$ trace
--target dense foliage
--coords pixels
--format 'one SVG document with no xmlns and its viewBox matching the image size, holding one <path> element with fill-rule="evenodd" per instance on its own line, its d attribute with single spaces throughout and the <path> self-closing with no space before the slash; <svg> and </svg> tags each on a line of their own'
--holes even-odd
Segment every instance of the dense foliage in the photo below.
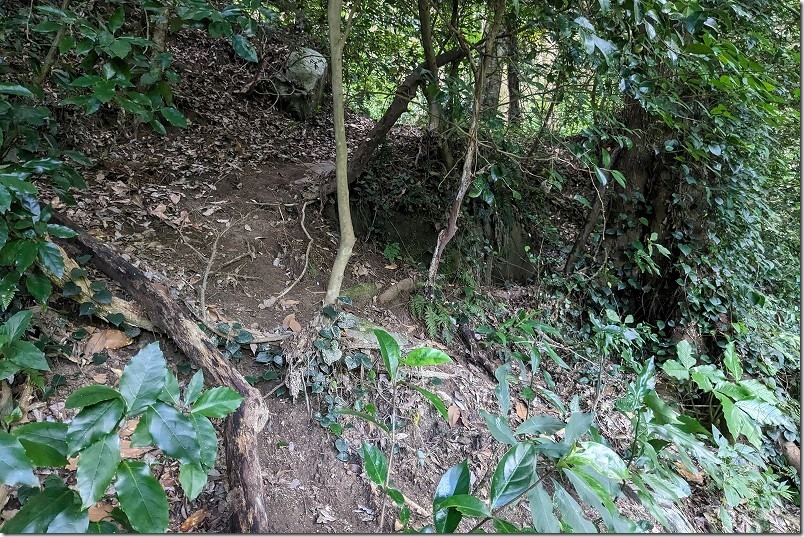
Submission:
<svg viewBox="0 0 804 537">
<path fill-rule="evenodd" d="M 488 3 L 465 1 L 420 0 L 417 5 L 368 0 L 361 3 L 343 51 L 347 106 L 389 125 L 402 121 L 422 127 L 421 175 L 387 177 L 382 167 L 388 148 L 358 178 L 357 192 L 376 194 L 389 184 L 395 201 L 369 195 L 387 219 L 408 211 L 443 226 L 456 191 L 462 219 L 453 257 L 445 260 L 440 285 L 459 282 L 467 289 L 461 304 L 441 302 L 438 285 L 411 303 L 433 336 L 452 337 L 455 320 L 480 323 L 488 347 L 507 360 L 497 376 L 500 413 L 483 415 L 495 439 L 510 446 L 492 479 L 489 504 L 471 494 L 464 464 L 449 469 L 436 493 L 434 526 L 438 531 L 454 531 L 463 515 L 492 521 L 497 531 L 511 531 L 511 523 L 497 516 L 497 510 L 527 493 L 535 530 L 594 530 L 567 489 L 600 513 L 603 527 L 619 532 L 636 528 L 612 504 L 626 482 L 660 524 L 664 503 L 690 495 L 688 474 L 697 467 L 732 507 L 746 502 L 761 518 L 780 502 L 799 497 L 800 480 L 778 452 L 784 442 L 800 443 L 800 276 L 798 215 L 800 62 L 798 12 L 790 1 L 621 0 Z M 126 126 L 147 125 L 159 134 L 187 124 L 171 90 L 179 77 L 165 43 L 194 28 L 230 42 L 235 57 L 253 67 L 262 59 L 252 40 L 284 25 L 303 29 L 327 51 L 327 16 L 322 3 L 245 1 L 226 5 L 197 0 L 101 3 L 65 1 L 61 4 L 9 2 L 0 7 L 0 128 L 0 368 L 3 379 L 22 372 L 34 379 L 48 367 L 40 349 L 23 339 L 31 303 L 47 304 L 55 280 L 65 277 L 64 262 L 52 239 L 72 237 L 72 230 L 49 223 L 53 209 L 37 195 L 44 184 L 69 204 L 84 183 L 79 170 L 93 164 L 75 148 L 60 146 L 59 122 L 75 114 L 102 114 Z M 599 389 L 612 365 L 635 378 L 615 408 L 633 419 L 633 439 L 629 453 L 615 453 L 594 423 L 597 402 L 564 404 L 548 389 L 538 393 L 533 378 L 551 386 L 552 378 L 539 366 L 543 355 L 563 370 L 579 355 L 594 365 Z M 493 321 L 475 295 L 479 283 L 490 284 L 512 252 L 525 259 L 525 277 L 550 297 L 536 309 Z M 530 377 L 525 398 L 549 400 L 560 417 L 534 416 L 514 430 L 508 426 L 510 378 L 514 365 L 520 378 Z M 397 500 L 382 453 L 366 444 L 363 453 L 368 475 Z M 566 205 L 564 191 L 576 191 L 569 211 L 580 218 L 570 235 L 555 224 L 550 209 Z M 182 461 L 191 495 L 211 463 L 196 453 Z M 116 468 L 121 495 L 148 472 L 131 465 L 104 468 L 110 483 Z M 144 410 L 123 395 L 94 400 L 91 407 L 115 405 L 114 418 Z M 79 489 L 80 500 L 61 500 L 72 521 L 99 489 Z M 81 305 L 81 314 L 91 314 L 112 298 L 101 285 Z M 458 188 L 460 166 L 478 147 L 469 189 Z M 2 443 L 24 467 L 28 456 L 12 431 Z M 30 503 L 68 495 L 62 483 L 50 482 Z M 48 454 L 60 459 L 81 449 L 109 450 L 96 442 L 70 443 L 70 449 Z M 35 485 L 26 469 L 14 467 L 6 483 Z M 494 17 L 502 22 L 493 44 L 482 42 Z M 399 242 L 385 241 L 389 262 L 399 257 Z M 111 439 L 112 422 L 90 440 Z M 657 396 L 657 381 L 674 394 L 671 400 Z M 727 509 L 720 512 L 724 530 L 732 527 Z M 61 291 L 66 298 L 79 292 L 70 282 Z M 377 146 L 388 130 L 371 133 Z M 545 439 L 564 428 L 561 442 Z M 392 382 L 397 370 L 385 355 Z M 558 339 L 571 354 L 556 353 Z M 535 318 L 562 319 L 548 326 Z"/>
</svg>

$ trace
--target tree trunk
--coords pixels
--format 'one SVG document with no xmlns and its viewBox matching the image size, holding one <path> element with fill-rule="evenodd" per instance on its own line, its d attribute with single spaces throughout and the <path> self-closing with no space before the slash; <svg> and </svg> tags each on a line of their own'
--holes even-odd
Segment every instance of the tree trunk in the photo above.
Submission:
<svg viewBox="0 0 804 537">
<path fill-rule="evenodd" d="M 507 30 L 508 34 L 507 43 L 507 56 L 508 60 L 507 83 L 509 100 L 508 107 L 508 121 L 509 125 L 517 125 L 521 123 L 522 117 L 520 98 L 521 92 L 519 68 L 519 48 L 517 35 L 515 29 L 515 24 L 509 23 Z"/>
<path fill-rule="evenodd" d="M 439 234 L 428 274 L 428 288 L 431 292 L 434 286 L 442 254 L 447 245 L 454 236 L 457 230 L 457 219 L 459 215 L 462 202 L 474 176 L 474 167 L 477 148 L 477 138 L 482 95 L 485 84 L 486 73 L 491 55 L 494 53 L 496 35 L 498 33 L 505 7 L 505 0 L 491 0 L 488 5 L 493 11 L 493 21 L 487 29 L 483 54 L 478 68 L 475 72 L 475 80 L 472 113 L 469 130 L 467 135 L 468 141 L 459 187 L 449 215 L 447 225 Z"/>
<path fill-rule="evenodd" d="M 93 255 L 92 263 L 105 274 L 120 284 L 125 291 L 134 297 L 157 328 L 170 337 L 191 362 L 203 370 L 205 376 L 215 384 L 228 386 L 244 397 L 244 401 L 236 411 L 226 418 L 224 439 L 229 485 L 229 500 L 236 532 L 267 533 L 272 531 L 265 506 L 260 458 L 258 448 L 261 442 L 258 437 L 269 415 L 260 392 L 249 384 L 245 379 L 220 352 L 212 341 L 201 331 L 196 322 L 181 305 L 151 283 L 142 271 L 124 260 L 105 245 L 79 228 L 75 223 L 60 215 L 54 215 L 53 220 L 78 232 L 78 237 L 67 243 Z"/>
<path fill-rule="evenodd" d="M 500 93 L 502 85 L 502 70 L 503 64 L 500 60 L 504 52 L 502 40 L 495 40 L 495 44 L 492 54 L 489 59 L 487 78 L 482 103 L 483 113 L 493 114 L 496 111 L 500 103 Z"/>
<path fill-rule="evenodd" d="M 333 112 L 334 132 L 336 143 L 336 184 L 340 234 L 338 249 L 330 276 L 323 305 L 333 305 L 340 293 L 346 267 L 355 243 L 355 238 L 350 209 L 348 172 L 347 165 L 347 144 L 345 128 L 345 116 L 342 77 L 343 47 L 348 34 L 349 24 L 353 19 L 354 11 L 352 11 L 345 32 L 341 33 L 341 16 L 342 0 L 329 0 L 328 13 L 331 59 L 331 77 L 333 100 Z"/>
</svg>

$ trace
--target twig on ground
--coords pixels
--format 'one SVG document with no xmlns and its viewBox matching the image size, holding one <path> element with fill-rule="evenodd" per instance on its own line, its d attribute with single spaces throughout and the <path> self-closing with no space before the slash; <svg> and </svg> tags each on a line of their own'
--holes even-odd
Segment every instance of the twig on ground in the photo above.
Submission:
<svg viewBox="0 0 804 537">
<path fill-rule="evenodd" d="M 302 270 L 296 279 L 285 289 L 280 293 L 274 297 L 272 297 L 266 301 L 266 306 L 269 307 L 273 305 L 278 300 L 284 296 L 296 286 L 305 274 L 309 264 L 310 251 L 313 243 L 313 239 L 310 235 L 305 226 L 305 213 L 307 205 L 314 200 L 307 200 L 302 206 L 300 225 L 303 231 L 308 239 L 308 243 L 305 254 L 304 266 L 303 266 Z"/>
</svg>

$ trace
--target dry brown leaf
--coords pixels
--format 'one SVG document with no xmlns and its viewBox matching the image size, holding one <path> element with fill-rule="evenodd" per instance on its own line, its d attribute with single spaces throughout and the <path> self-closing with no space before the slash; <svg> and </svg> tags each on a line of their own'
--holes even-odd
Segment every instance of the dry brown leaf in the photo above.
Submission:
<svg viewBox="0 0 804 537">
<path fill-rule="evenodd" d="M 120 452 L 122 458 L 128 458 L 137 459 L 141 458 L 143 454 L 150 452 L 155 448 L 149 447 L 131 447 L 131 441 L 127 439 L 121 439 L 120 444 Z"/>
<path fill-rule="evenodd" d="M 135 418 L 127 421 L 124 428 L 120 430 L 119 436 L 122 438 L 129 437 L 133 433 L 137 426 L 140 418 Z"/>
<path fill-rule="evenodd" d="M 76 471 L 77 469 L 77 465 L 78 457 L 73 457 L 68 459 L 68 464 L 66 465 L 66 469 L 70 471 Z"/>
<path fill-rule="evenodd" d="M 447 411 L 448 419 L 448 423 L 451 427 L 455 427 L 460 417 L 461 417 L 460 410 L 455 404 L 451 404 Z"/>
<path fill-rule="evenodd" d="M 179 530 L 182 532 L 189 532 L 195 528 L 206 518 L 207 514 L 206 510 L 203 508 L 197 510 L 187 517 L 184 521 L 180 526 Z"/>
<path fill-rule="evenodd" d="M 124 332 L 114 329 L 109 329 L 105 330 L 100 330 L 94 333 L 87 342 L 82 353 L 86 356 L 90 356 L 105 350 L 113 350 L 121 348 L 131 344 L 133 340 L 126 336 Z"/>
<path fill-rule="evenodd" d="M 103 502 L 99 502 L 91 506 L 88 510 L 89 520 L 92 522 L 96 522 L 100 521 L 109 516 L 114 508 L 114 506 Z"/>
<path fill-rule="evenodd" d="M 279 302 L 282 309 L 285 309 L 292 306 L 298 305 L 301 302 L 297 300 L 291 300 L 281 299 Z"/>
<path fill-rule="evenodd" d="M 174 205 L 179 203 L 179 202 L 181 198 L 180 194 L 172 193 L 169 197 L 171 201 Z"/>
<path fill-rule="evenodd" d="M 675 461 L 675 465 L 678 473 L 688 481 L 691 481 L 698 484 L 703 484 L 703 475 L 694 470 L 690 470 L 687 466 L 680 461 Z"/>
<path fill-rule="evenodd" d="M 295 313 L 288 314 L 283 320 L 283 327 L 291 330 L 295 333 L 301 332 L 301 326 L 299 322 L 295 318 Z"/>
<path fill-rule="evenodd" d="M 391 264 L 385 266 L 385 269 L 392 270 L 396 270 L 398 267 L 399 266 L 395 263 L 391 263 Z"/>
<path fill-rule="evenodd" d="M 784 455 L 790 465 L 800 472 L 801 468 L 801 457 L 800 448 L 791 442 L 787 442 L 782 445 Z"/>
<path fill-rule="evenodd" d="M 0 509 L 4 508 L 9 498 L 9 486 L 2 484 L 0 487 Z"/>
<path fill-rule="evenodd" d="M 107 375 L 103 373 L 98 373 L 100 374 L 97 374 L 92 377 L 95 383 L 100 384 L 106 384 L 107 382 Z"/>
<path fill-rule="evenodd" d="M 524 421 L 527 417 L 527 406 L 519 400 L 515 400 L 515 411 L 518 417 Z"/>
</svg>

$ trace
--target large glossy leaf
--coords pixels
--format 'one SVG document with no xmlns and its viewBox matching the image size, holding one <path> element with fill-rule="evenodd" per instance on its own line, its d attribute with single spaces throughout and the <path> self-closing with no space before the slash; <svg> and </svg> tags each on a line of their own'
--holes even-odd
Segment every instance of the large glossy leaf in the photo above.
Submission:
<svg viewBox="0 0 804 537">
<path fill-rule="evenodd" d="M 560 533 L 560 524 L 557 518 L 553 512 L 553 503 L 550 497 L 539 484 L 528 492 L 528 497 L 533 525 L 537 532 L 542 533 Z"/>
<path fill-rule="evenodd" d="M 7 320 L 0 328 L 0 345 L 16 340 L 20 339 L 23 335 L 29 324 L 32 316 L 32 310 L 23 310 L 16 313 Z"/>
<path fill-rule="evenodd" d="M 490 516 L 491 512 L 488 505 L 480 499 L 470 494 L 457 494 L 447 498 L 440 503 L 440 508 L 454 508 L 464 515 L 476 517 L 481 517 Z"/>
<path fill-rule="evenodd" d="M 226 416 L 238 408 L 244 399 L 240 394 L 228 387 L 220 386 L 203 392 L 192 406 L 192 413 L 202 415 L 213 418 L 221 418 Z"/>
<path fill-rule="evenodd" d="M 209 470 L 213 468 L 217 455 L 218 445 L 218 441 L 215 430 L 209 419 L 204 416 L 191 414 L 190 418 L 194 427 L 201 451 L 200 461 L 203 467 Z"/>
<path fill-rule="evenodd" d="M 77 487 L 82 500 L 82 508 L 88 508 L 100 499 L 113 478 L 120 460 L 120 439 L 116 431 L 97 441 L 81 451 L 77 467 Z"/>
<path fill-rule="evenodd" d="M 634 523 L 620 515 L 609 492 L 600 482 L 596 476 L 590 474 L 583 468 L 569 469 L 564 467 L 563 472 L 572 483 L 580 499 L 594 508 L 601 516 L 609 531 L 619 533 L 633 533 L 636 527 Z"/>
<path fill-rule="evenodd" d="M 442 501 L 454 495 L 469 494 L 470 490 L 470 473 L 467 461 L 464 461 L 448 469 L 441 478 L 434 494 L 433 502 L 434 524 L 437 533 L 453 533 L 462 518 L 462 513 L 454 508 L 445 508 L 440 505 Z"/>
<path fill-rule="evenodd" d="M 18 96 L 22 96 L 30 98 L 35 98 L 35 96 L 30 90 L 25 87 L 18 84 L 8 83 L 4 82 L 0 82 L 0 94 L 5 94 Z"/>
<path fill-rule="evenodd" d="M 409 366 L 430 366 L 450 362 L 451 360 L 447 354 L 440 350 L 432 348 L 423 347 L 421 348 L 414 349 L 398 362 L 402 365 Z"/>
<path fill-rule="evenodd" d="M 23 446 L 18 439 L 3 430 L 0 430 L 0 483 L 11 486 L 26 485 L 35 487 L 39 487 L 39 482 L 33 472 L 33 466 L 31 461 L 28 457 Z"/>
<path fill-rule="evenodd" d="M 516 533 L 522 533 L 521 529 L 511 523 L 499 518 L 494 517 L 492 521 L 493 526 L 497 534 L 498 533 L 509 533 L 507 534 Z"/>
<path fill-rule="evenodd" d="M 437 410 L 444 420 L 448 420 L 448 412 L 446 407 L 442 400 L 438 396 L 431 392 L 423 388 L 419 387 L 415 385 L 407 385 L 417 391 L 429 401 Z"/>
<path fill-rule="evenodd" d="M 173 407 L 161 402 L 157 402 L 152 407 L 152 413 L 149 413 L 148 424 L 148 430 L 156 446 L 169 456 L 187 464 L 200 461 L 201 449 L 190 417 L 180 412 Z"/>
<path fill-rule="evenodd" d="M 197 400 L 203 389 L 204 383 L 204 379 L 203 372 L 199 369 L 193 376 L 189 382 L 186 389 L 184 402 L 185 406 L 191 406 Z"/>
<path fill-rule="evenodd" d="M 65 402 L 65 408 L 80 408 L 93 405 L 99 402 L 122 397 L 120 393 L 115 389 L 111 387 L 102 385 L 93 385 L 79 388 L 70 395 Z"/>
<path fill-rule="evenodd" d="M 143 462 L 123 460 L 118 466 L 115 486 L 121 507 L 134 530 L 141 533 L 165 533 L 168 523 L 168 504 L 165 492 L 161 485 L 153 476 L 148 465 Z"/>
<path fill-rule="evenodd" d="M 232 37 L 232 45 L 237 55 L 250 62 L 256 63 L 258 60 L 257 51 L 244 35 L 237 34 Z"/>
<path fill-rule="evenodd" d="M 535 455 L 536 451 L 531 444 L 519 443 L 510 448 L 498 463 L 492 478 L 490 495 L 491 499 L 491 508 L 494 509 L 506 504 L 525 492 L 533 483 L 535 479 Z"/>
<path fill-rule="evenodd" d="M 180 466 L 179 481 L 185 494 L 190 501 L 195 500 L 202 491 L 204 486 L 207 482 L 207 471 L 203 469 L 200 463 L 193 463 L 191 464 L 183 464 Z"/>
<path fill-rule="evenodd" d="M 150 406 L 140 417 L 133 432 L 130 437 L 131 447 L 145 447 L 154 445 L 154 441 L 150 434 L 148 425 L 150 418 L 153 413 L 153 410 Z"/>
<path fill-rule="evenodd" d="M 38 258 L 43 268 L 58 278 L 62 277 L 64 273 L 64 261 L 59 250 L 56 245 L 50 242 L 38 244 L 37 252 Z"/>
<path fill-rule="evenodd" d="M 569 526 L 574 533 L 598 533 L 596 526 L 590 521 L 583 516 L 581 507 L 563 487 L 554 480 L 552 480 L 555 488 L 554 499 L 555 505 L 561 515 L 563 522 Z"/>
<path fill-rule="evenodd" d="M 166 374 L 166 361 L 156 341 L 143 348 L 124 369 L 120 382 L 120 391 L 127 405 L 128 411 L 127 416 L 139 414 L 149 405 L 154 403 L 164 387 Z"/>
<path fill-rule="evenodd" d="M 67 464 L 67 449 L 66 436 L 68 427 L 66 423 L 56 422 L 30 422 L 12 429 L 11 434 L 19 439 L 34 466 L 47 467 L 59 467 Z"/>
<path fill-rule="evenodd" d="M 376 484 L 384 486 L 388 473 L 388 463 L 386 457 L 378 447 L 370 443 L 363 442 L 361 447 L 365 471 L 369 478 Z"/>
<path fill-rule="evenodd" d="M 483 418 L 493 437 L 498 441 L 505 444 L 512 445 L 516 444 L 517 441 L 506 420 L 502 416 L 491 414 L 481 409 L 479 412 Z"/>
<path fill-rule="evenodd" d="M 593 415 L 589 413 L 573 412 L 568 421 L 565 430 L 565 442 L 571 445 L 576 440 L 586 433 L 588 432 L 593 420 Z"/>
<path fill-rule="evenodd" d="M 28 341 L 14 341 L 9 344 L 4 346 L 3 351 L 10 361 L 24 368 L 34 369 L 48 371 L 50 370 L 48 363 L 43 352 L 32 343 Z"/>
<path fill-rule="evenodd" d="M 3 533 L 83 533 L 87 530 L 89 523 L 88 512 L 81 509 L 80 499 L 76 493 L 61 484 L 49 485 L 42 491 L 29 498 L 14 517 L 3 525 L 0 529 Z"/>
<path fill-rule="evenodd" d="M 580 445 L 583 449 L 575 451 L 564 459 L 564 464 L 571 466 L 589 466 L 601 474 L 611 479 L 626 480 L 629 475 L 627 468 L 623 460 L 611 449 L 601 444 L 594 442 L 581 442 Z"/>
<path fill-rule="evenodd" d="M 507 376 L 510 371 L 510 366 L 508 363 L 504 363 L 497 368 L 494 374 L 498 384 L 494 391 L 501 410 L 500 415 L 504 418 L 506 418 L 510 409 L 511 402 L 510 399 L 510 388 Z"/>
<path fill-rule="evenodd" d="M 397 369 L 401 359 L 401 354 L 399 346 L 395 339 L 388 333 L 380 329 L 375 329 L 374 333 L 377 338 L 380 347 L 380 351 L 387 371 L 392 382 L 396 380 Z"/>
<path fill-rule="evenodd" d="M 174 406 L 181 406 L 180 393 L 180 389 L 178 380 L 174 374 L 169 369 L 166 371 L 165 384 L 158 398 L 161 401 Z"/>
<path fill-rule="evenodd" d="M 73 419 L 69 424 L 67 434 L 68 455 L 74 454 L 112 431 L 122 417 L 125 405 L 121 399 L 111 399 L 83 408 Z"/>
<path fill-rule="evenodd" d="M 530 418 L 523 422 L 517 429 L 515 434 L 551 435 L 566 427 L 566 423 L 552 416 L 546 415 L 538 415 Z"/>
</svg>

